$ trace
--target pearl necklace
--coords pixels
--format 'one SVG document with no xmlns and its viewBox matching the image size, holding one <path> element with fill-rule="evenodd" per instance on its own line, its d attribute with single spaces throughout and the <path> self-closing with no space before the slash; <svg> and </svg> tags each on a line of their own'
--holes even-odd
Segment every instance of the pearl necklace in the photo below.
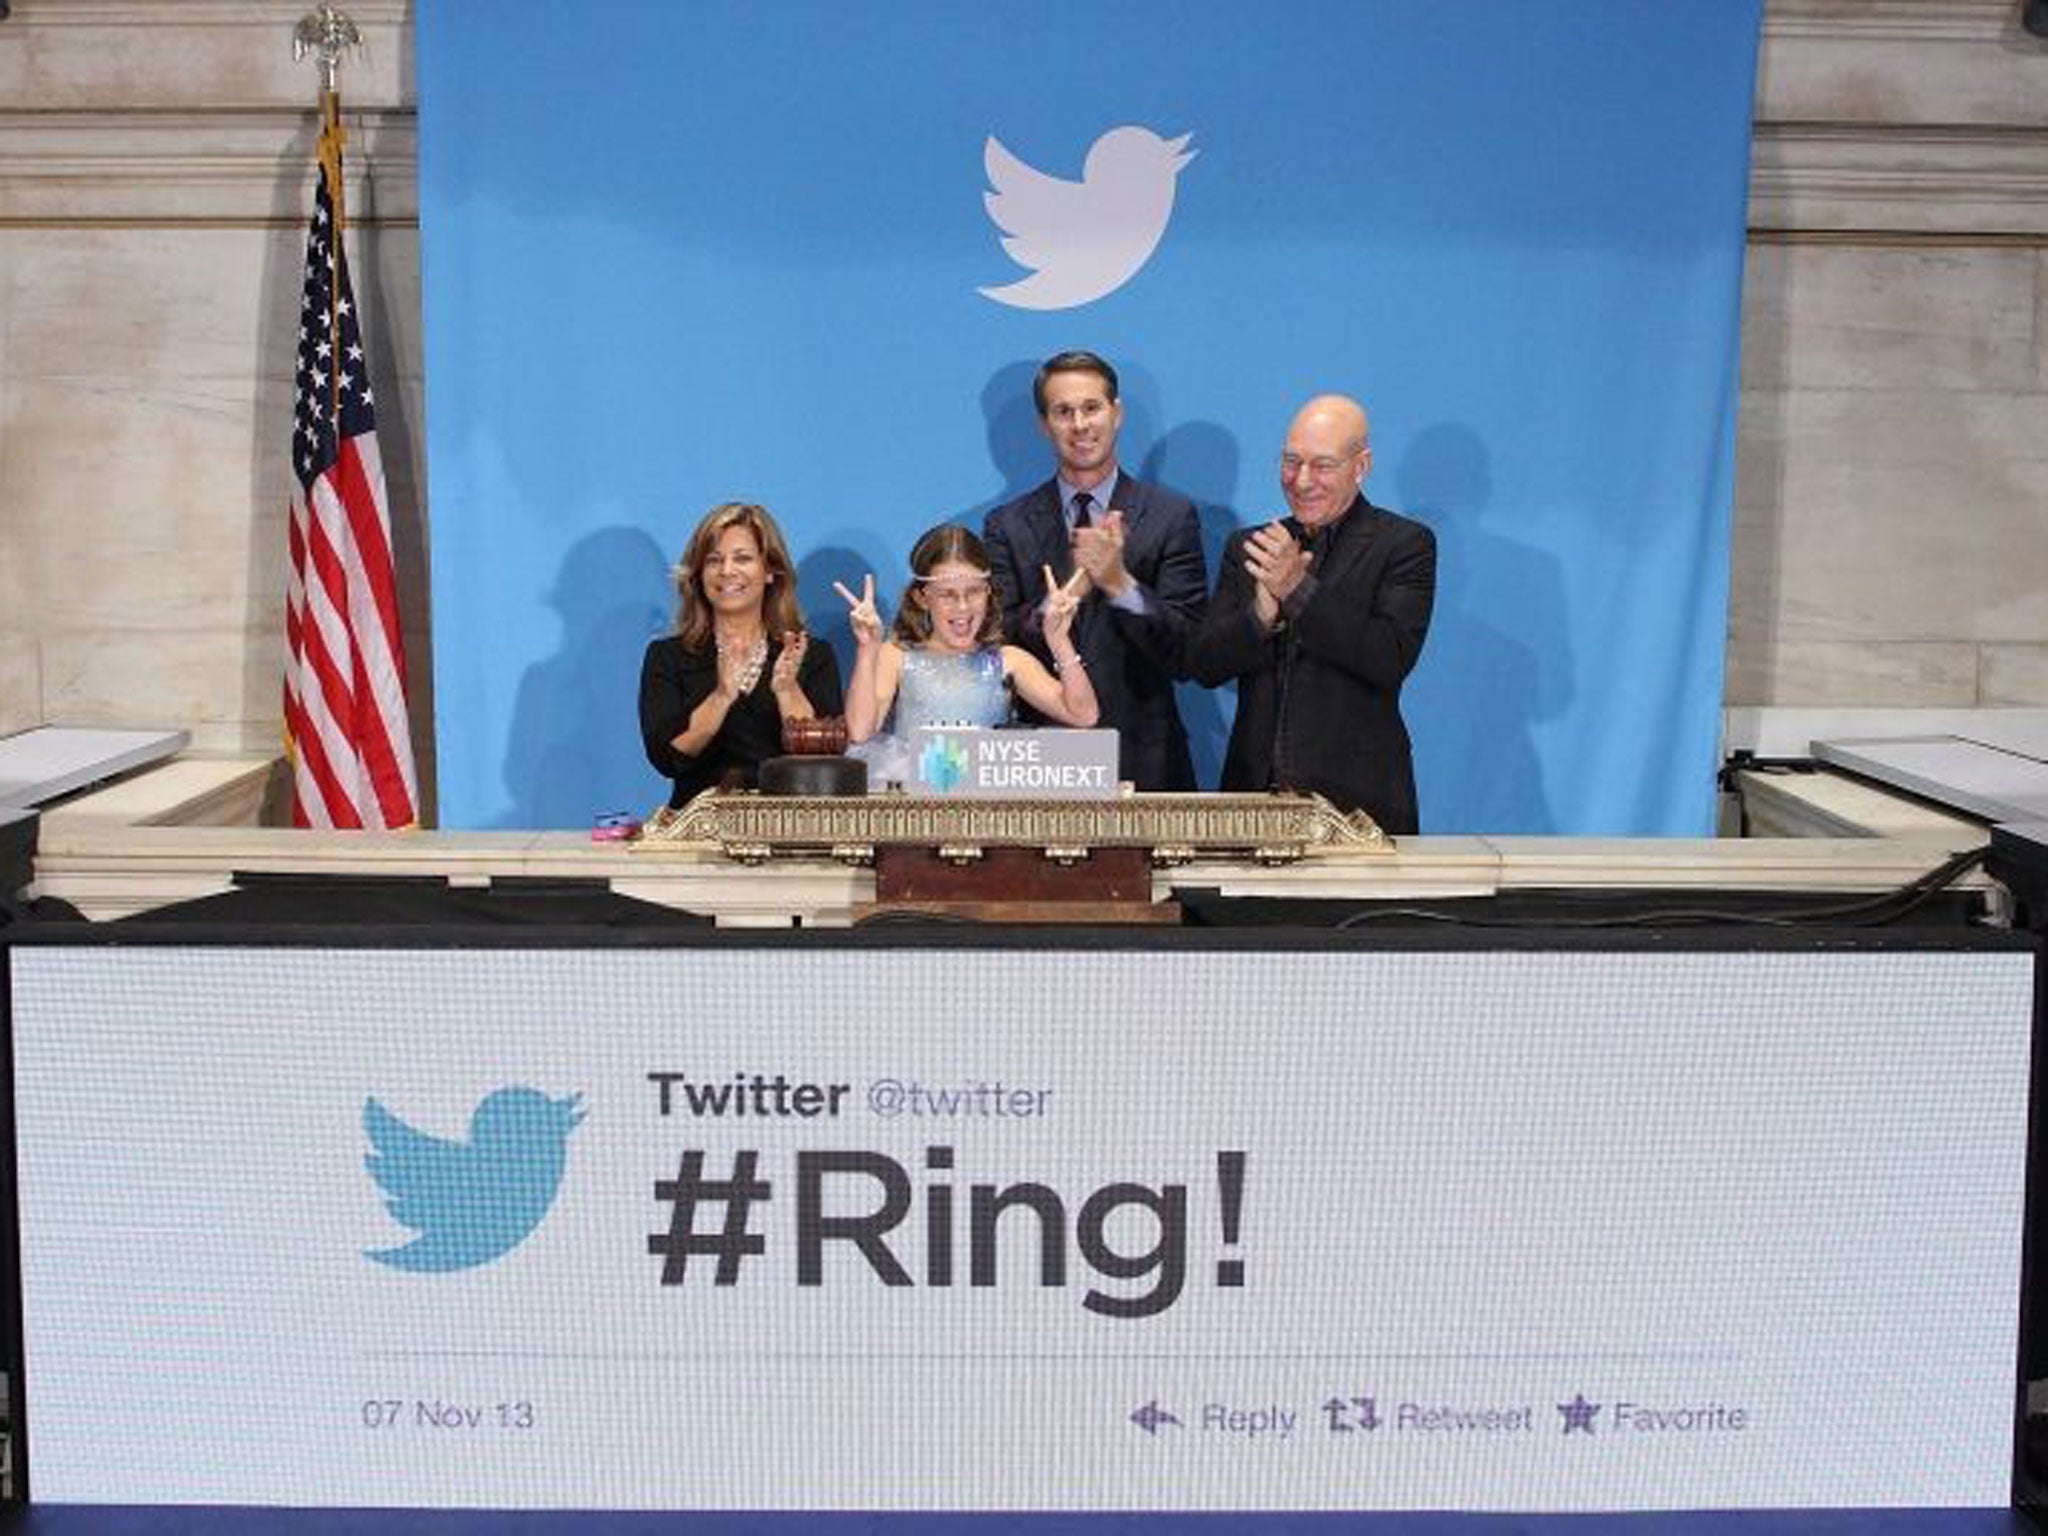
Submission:
<svg viewBox="0 0 2048 1536">
<path fill-rule="evenodd" d="M 763 634 L 758 636 L 743 650 L 738 646 L 730 646 L 722 639 L 715 639 L 716 653 L 722 662 L 731 662 L 737 659 L 739 668 L 735 681 L 735 692 L 742 695 L 750 693 L 758 682 L 766 662 L 768 647 L 767 636 Z"/>
</svg>

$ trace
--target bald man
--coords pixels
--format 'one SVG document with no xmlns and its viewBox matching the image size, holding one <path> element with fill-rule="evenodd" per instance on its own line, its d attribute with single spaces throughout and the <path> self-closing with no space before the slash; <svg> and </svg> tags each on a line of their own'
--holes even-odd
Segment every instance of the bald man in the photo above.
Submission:
<svg viewBox="0 0 2048 1536">
<path fill-rule="evenodd" d="M 1391 835 L 1417 831 L 1418 813 L 1409 736 L 1399 709 L 1399 693 L 1422 648 L 1434 603 L 1436 540 L 1427 526 L 1371 504 L 1362 492 L 1372 464 L 1368 416 L 1357 401 L 1332 394 L 1311 400 L 1294 417 L 1278 464 L 1290 517 L 1233 534 L 1225 552 L 1215 595 L 1188 648 L 1189 669 L 1207 686 L 1237 679 L 1237 710 L 1221 779 L 1224 790 L 1294 789 L 1320 793 L 1341 808 L 1363 810 Z"/>
</svg>

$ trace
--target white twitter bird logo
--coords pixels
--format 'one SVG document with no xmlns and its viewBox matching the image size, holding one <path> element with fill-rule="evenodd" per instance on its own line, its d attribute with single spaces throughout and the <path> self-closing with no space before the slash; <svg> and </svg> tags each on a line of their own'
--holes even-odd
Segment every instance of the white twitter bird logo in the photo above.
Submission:
<svg viewBox="0 0 2048 1536">
<path fill-rule="evenodd" d="M 1172 212 L 1178 173 L 1197 153 L 1186 148 L 1192 133 L 1168 141 L 1144 126 L 1122 126 L 1104 133 L 1088 151 L 1079 183 L 1050 176 L 1021 161 L 990 135 L 983 160 L 992 191 L 983 194 L 989 217 L 1004 233 L 1003 248 L 1033 275 L 1011 284 L 977 290 L 991 300 L 1021 309 L 1050 310 L 1078 307 L 1113 292 L 1136 274 L 1157 247 Z"/>
</svg>

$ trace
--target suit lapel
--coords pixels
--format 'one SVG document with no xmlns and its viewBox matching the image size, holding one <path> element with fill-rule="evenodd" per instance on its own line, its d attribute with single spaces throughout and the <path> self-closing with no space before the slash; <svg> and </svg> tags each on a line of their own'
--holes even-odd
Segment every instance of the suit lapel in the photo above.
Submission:
<svg viewBox="0 0 2048 1536">
<path fill-rule="evenodd" d="M 1057 580 L 1064 581 L 1071 575 L 1074 565 L 1059 498 L 1056 481 L 1048 481 L 1034 493 L 1029 510 L 1029 521 L 1033 542 L 1030 565 L 1026 578 L 1030 590 L 1040 592 L 1040 567 L 1050 565 Z"/>
<path fill-rule="evenodd" d="M 1327 564 L 1315 573 L 1318 584 L 1339 582 L 1364 558 L 1374 542 L 1378 528 L 1378 511 L 1361 496 L 1347 515 L 1341 536 L 1332 536 L 1336 548 L 1327 557 Z"/>
<path fill-rule="evenodd" d="M 1111 508 L 1123 514 L 1127 541 L 1134 535 L 1146 512 L 1146 502 L 1141 492 L 1141 484 L 1120 469 L 1110 501 Z"/>
</svg>

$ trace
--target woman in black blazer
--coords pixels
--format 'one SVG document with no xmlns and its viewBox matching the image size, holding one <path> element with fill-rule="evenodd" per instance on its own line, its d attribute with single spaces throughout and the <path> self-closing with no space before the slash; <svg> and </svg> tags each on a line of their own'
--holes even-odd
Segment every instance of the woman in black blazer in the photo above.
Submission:
<svg viewBox="0 0 2048 1536">
<path fill-rule="evenodd" d="M 676 634 L 651 641 L 644 658 L 638 702 L 643 741 L 651 765 L 673 782 L 669 805 L 678 808 L 703 789 L 753 785 L 762 759 L 782 753 L 783 721 L 843 714 L 843 691 L 832 647 L 806 635 L 787 544 L 765 507 L 726 502 L 711 509 L 698 525 L 674 574 L 680 599 Z"/>
</svg>

